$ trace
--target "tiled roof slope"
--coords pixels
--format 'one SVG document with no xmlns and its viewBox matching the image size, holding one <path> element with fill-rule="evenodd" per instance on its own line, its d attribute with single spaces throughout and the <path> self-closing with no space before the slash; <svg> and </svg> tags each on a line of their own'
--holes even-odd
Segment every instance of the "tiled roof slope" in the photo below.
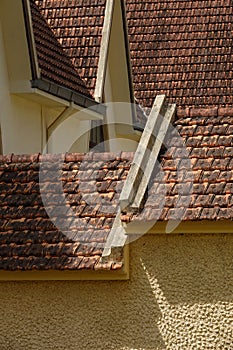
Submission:
<svg viewBox="0 0 233 350">
<path fill-rule="evenodd" d="M 107 261 L 101 261 L 103 245 L 106 240 L 116 214 L 116 207 L 123 183 L 129 168 L 128 154 L 89 154 L 88 157 L 81 154 L 66 154 L 64 162 L 60 162 L 58 156 L 51 155 L 43 156 L 43 161 L 41 169 L 41 155 L 0 156 L 0 269 L 9 270 L 47 270 L 51 269 L 60 270 L 118 270 L 123 266 L 122 252 Z M 62 208 L 62 199 L 59 193 L 59 186 L 62 182 L 66 203 Z M 62 225 L 62 230 L 58 230 L 53 223 L 55 219 L 59 221 Z M 50 220 L 44 208 L 43 202 L 50 211 Z M 39 168 L 42 172 L 41 181 L 41 187 L 39 187 Z M 42 200 L 41 193 L 45 193 L 46 198 Z"/>
<path fill-rule="evenodd" d="M 99 59 L 99 55 L 104 17 L 106 0 L 36 0 L 36 2 L 40 8 L 42 13 L 46 19 L 62 45 L 71 59 L 80 76 L 84 79 L 91 94 L 94 94 Z"/>
<path fill-rule="evenodd" d="M 233 7 L 231 0 L 197 0 L 193 1 L 185 0 L 126 0 L 133 74 L 136 97 L 144 107 L 151 107 L 157 94 L 165 94 L 171 102 L 183 107 L 188 106 L 233 106 L 233 46 L 232 37 L 233 29 L 232 25 Z"/>
<path fill-rule="evenodd" d="M 196 109 L 187 110 L 185 115 L 177 120 L 175 124 L 185 144 L 191 164 L 190 171 L 184 158 L 184 153 L 183 144 L 173 131 L 167 134 L 166 152 L 160 155 L 161 167 L 161 171 L 155 175 L 151 180 L 147 195 L 147 199 L 141 212 L 136 215 L 123 215 L 123 221 L 136 221 L 143 222 L 156 220 L 165 221 L 182 218 L 183 221 L 207 220 L 233 220 L 233 108 L 230 115 L 230 110 L 213 108 L 205 111 L 205 113 L 201 114 L 202 110 Z M 161 207 L 161 200 L 166 199 Z"/>
<path fill-rule="evenodd" d="M 38 63 L 41 70 L 41 78 L 54 83 L 78 93 L 81 93 L 82 95 L 90 97 L 90 94 L 87 88 L 77 72 L 73 66 L 70 59 L 63 49 L 46 21 L 39 11 L 39 9 L 33 0 L 31 0 L 31 11 L 33 28 L 36 47 L 37 54 L 38 58 Z"/>
<path fill-rule="evenodd" d="M 21 156 L 0 156 L 0 269 L 11 270 L 53 269 L 72 270 L 82 269 L 100 270 L 121 269 L 123 262 L 121 253 L 106 261 L 101 261 L 102 251 L 116 215 L 120 195 L 134 155 L 126 153 L 114 154 L 102 153 L 85 155 L 75 154 L 66 154 L 64 162 L 60 163 L 59 156 L 50 155 L 44 156 L 43 161 L 41 184 L 42 192 L 40 193 L 38 182 L 41 155 Z M 182 217 L 184 221 L 205 220 L 233 220 L 233 110 L 219 109 L 208 110 L 204 113 L 200 110 L 190 109 L 176 121 L 176 126 L 185 142 L 192 166 L 191 170 L 187 171 L 185 162 L 181 167 L 183 160 L 182 146 L 175 134 L 167 134 L 167 151 L 159 155 L 162 171 L 158 176 L 154 171 L 142 211 L 135 216 L 122 215 L 122 221 L 146 222 L 154 220 L 166 221 Z M 62 181 L 62 191 L 65 195 L 65 207 L 62 203 L 57 178 Z M 50 220 L 44 208 L 45 199 L 50 215 Z M 182 178 L 179 178 L 178 168 L 183 169 Z M 57 224 L 62 230 L 57 229 L 53 223 L 55 219 Z M 161 201 L 165 196 L 165 202 L 161 208 Z M 185 202 L 188 210 L 183 210 Z M 40 194 L 44 192 L 43 202 Z M 187 202 L 191 194 L 191 203 Z M 189 186 L 193 179 L 193 187 Z"/>
</svg>

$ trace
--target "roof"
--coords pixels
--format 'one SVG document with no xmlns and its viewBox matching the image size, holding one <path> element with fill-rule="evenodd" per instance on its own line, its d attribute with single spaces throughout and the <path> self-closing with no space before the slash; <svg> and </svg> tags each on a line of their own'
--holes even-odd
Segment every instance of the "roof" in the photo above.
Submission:
<svg viewBox="0 0 233 350">
<path fill-rule="evenodd" d="M 232 22 L 233 8 L 231 0 L 218 0 L 214 1 L 206 0 L 185 1 L 167 0 L 126 0 L 131 57 L 135 94 L 141 105 L 145 107 L 152 107 L 156 95 L 165 94 L 171 103 L 176 103 L 178 107 L 193 106 L 205 108 L 209 106 L 233 106 L 233 61 Z"/>
<path fill-rule="evenodd" d="M 82 80 L 72 64 L 71 60 L 65 52 L 52 31 L 45 19 L 40 12 L 39 9 L 33 0 L 30 1 L 31 7 L 31 11 L 33 30 L 39 67 L 41 71 L 41 77 L 43 80 L 51 82 L 75 92 L 85 96 L 90 97 L 90 94 L 83 80 Z"/>
<path fill-rule="evenodd" d="M 166 150 L 160 154 L 160 160 L 161 168 L 157 166 L 151 179 L 143 208 L 139 213 L 135 214 L 123 213 L 122 220 L 128 223 L 131 221 L 138 222 L 159 221 L 177 220 L 188 221 L 213 220 L 215 221 L 226 220 L 233 220 L 233 109 L 187 109 L 185 114 L 179 117 L 175 123 L 176 129 L 182 137 L 183 144 L 174 130 L 170 129 L 166 137 Z M 183 146 L 185 143 L 185 148 L 188 153 L 188 157 L 191 161 L 191 167 L 187 166 Z"/>
<path fill-rule="evenodd" d="M 72 61 L 73 65 L 82 79 L 84 80 L 91 95 L 94 95 L 94 91 L 96 82 L 100 48 L 101 42 L 106 0 L 73 0 L 69 1 L 57 0 L 35 0 L 45 18 L 62 46 Z"/>
<path fill-rule="evenodd" d="M 232 12 L 230 1 L 139 1 L 127 0 L 130 39 L 136 96 L 142 106 L 151 107 L 157 93 L 164 93 L 179 106 L 175 125 L 183 139 L 192 167 L 188 171 L 183 161 L 182 146 L 172 131 L 167 136 L 166 150 L 160 153 L 160 172 L 156 167 L 150 181 L 143 206 L 138 213 L 122 212 L 122 222 L 144 223 L 156 220 L 165 221 L 182 217 L 183 221 L 222 221 L 233 220 L 233 115 L 232 92 L 232 37 L 230 16 Z M 124 264 L 122 250 L 105 260 L 102 253 L 117 213 L 119 197 L 132 162 L 134 155 L 126 153 L 112 154 L 66 154 L 62 164 L 59 156 L 23 155 L 0 156 L 0 196 L 1 200 L 0 223 L 0 269 L 9 270 L 84 270 L 120 270 Z M 63 44 L 77 65 L 82 63 L 81 76 L 88 80 L 88 88 L 94 89 L 105 2 L 88 1 L 36 0 Z M 42 41 L 50 42 L 55 51 L 58 44 L 36 7 L 32 4 L 36 39 L 43 74 L 53 74 L 55 56 L 47 56 L 43 50 L 46 46 Z M 92 59 L 81 60 L 86 55 L 93 38 L 94 46 Z M 57 187 L 56 177 L 61 180 L 66 205 L 61 201 L 61 187 Z M 43 158 L 42 169 L 41 192 L 39 186 L 39 169 Z M 58 79 L 64 79 L 57 70 Z M 67 83 L 71 83 L 69 70 Z M 85 27 L 89 20 L 92 26 Z M 181 179 L 179 169 L 183 170 Z M 165 199 L 161 207 L 161 198 Z"/>
<path fill-rule="evenodd" d="M 193 106 L 203 107 L 212 106 L 233 107 L 233 92 L 232 81 L 233 75 L 232 30 L 232 20 L 233 8 L 230 0 L 211 1 L 207 0 L 185 1 L 157 1 L 146 0 L 142 2 L 134 0 L 126 0 L 130 49 L 135 95 L 141 106 L 148 108 L 152 107 L 156 95 L 165 94 L 169 99 L 171 103 L 175 103 L 180 107 Z M 93 96 L 96 80 L 106 1 L 86 0 L 73 0 L 69 1 L 57 0 L 35 0 L 46 20 L 69 57 L 78 73 L 86 82 L 89 91 Z"/>
<path fill-rule="evenodd" d="M 133 158 L 131 154 L 123 153 L 118 155 L 114 154 L 90 154 L 86 156 L 82 154 L 64 154 L 64 159 L 53 155 L 42 156 L 38 154 L 32 155 L 18 155 L 0 156 L 0 196 L 1 200 L 0 223 L 0 269 L 9 270 L 51 270 L 118 270 L 124 265 L 122 251 L 105 261 L 101 259 L 103 249 L 116 214 L 117 201 L 125 178 L 129 168 L 129 158 Z M 63 203 L 59 190 L 61 184 L 65 194 L 65 200 Z"/>
<path fill-rule="evenodd" d="M 1 193 L 0 230 L 0 269 L 9 270 L 84 270 L 118 270 L 124 266 L 122 249 L 114 257 L 110 255 L 107 261 L 102 259 L 103 250 L 117 213 L 120 194 L 135 154 L 129 153 L 112 154 L 108 153 L 91 153 L 86 155 L 82 154 L 50 155 L 44 156 L 38 155 L 0 156 L 0 189 Z M 155 169 L 142 210 L 135 215 L 122 213 L 122 222 L 148 222 L 154 220 L 165 220 L 181 218 L 186 221 L 213 220 L 233 220 L 233 109 L 213 109 L 209 115 L 210 110 L 190 109 L 176 121 L 176 127 L 183 137 L 191 160 L 192 171 L 187 171 L 183 163 L 183 176 L 180 180 L 178 170 L 183 159 L 180 144 L 172 133 L 167 135 L 167 150 L 160 155 L 160 162 L 163 176 L 157 174 Z M 161 198 L 165 198 L 164 204 L 161 208 Z M 188 204 L 187 209 L 183 211 L 184 203 Z M 61 192 L 66 195 L 63 203 Z M 62 183 L 62 191 L 58 186 Z"/>
</svg>

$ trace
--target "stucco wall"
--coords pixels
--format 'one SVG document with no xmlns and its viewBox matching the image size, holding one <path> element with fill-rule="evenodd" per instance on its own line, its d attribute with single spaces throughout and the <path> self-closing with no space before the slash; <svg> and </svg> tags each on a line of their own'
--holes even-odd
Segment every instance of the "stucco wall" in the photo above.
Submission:
<svg viewBox="0 0 233 350">
<path fill-rule="evenodd" d="M 179 349 L 184 350 L 215 349 L 233 349 L 232 327 L 233 323 L 233 278 L 232 269 L 233 235 L 219 235 L 171 236 L 145 236 L 132 244 L 130 261 L 131 281 L 101 282 L 23 282 L 4 282 L 0 284 L 0 315 L 1 319 L 0 336 L 0 350 L 57 349 L 61 350 L 74 349 L 119 349 L 123 350 Z"/>
</svg>

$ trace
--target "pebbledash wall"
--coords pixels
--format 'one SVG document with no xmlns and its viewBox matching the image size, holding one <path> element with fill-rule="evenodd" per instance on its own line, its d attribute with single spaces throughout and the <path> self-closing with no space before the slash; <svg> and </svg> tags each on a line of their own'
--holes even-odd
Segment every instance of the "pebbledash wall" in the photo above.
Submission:
<svg viewBox="0 0 233 350">
<path fill-rule="evenodd" d="M 40 350 L 68 350 L 93 349 L 104 350 L 108 349 L 127 350 L 168 350 L 203 350 L 210 349 L 233 350 L 233 300 L 232 296 L 233 286 L 232 261 L 233 234 L 195 235 L 147 235 L 132 243 L 130 249 L 130 266 L 131 276 L 129 281 L 103 282 L 99 281 L 45 282 L 0 282 L 0 315 L 1 319 L 0 336 L 0 350 Z"/>
</svg>

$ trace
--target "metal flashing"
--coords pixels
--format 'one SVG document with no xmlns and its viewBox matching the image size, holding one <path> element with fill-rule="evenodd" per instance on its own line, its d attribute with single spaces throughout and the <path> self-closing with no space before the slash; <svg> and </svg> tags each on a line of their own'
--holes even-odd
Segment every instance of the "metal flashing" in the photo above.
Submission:
<svg viewBox="0 0 233 350">
<path fill-rule="evenodd" d="M 93 99 L 68 89 L 59 85 L 43 79 L 36 79 L 31 81 L 31 87 L 34 88 L 41 90 L 57 97 L 73 103 L 83 108 L 89 108 L 93 111 L 99 114 L 103 115 L 106 111 L 106 107 L 102 104 L 98 103 Z"/>
<path fill-rule="evenodd" d="M 32 21 L 29 0 L 22 0 L 22 4 L 24 16 L 25 25 L 26 33 L 28 44 L 29 53 L 31 68 L 32 75 L 32 79 L 39 79 L 40 77 L 40 71 L 38 62 L 37 57 L 35 44 L 33 30 L 32 25 Z"/>
</svg>

